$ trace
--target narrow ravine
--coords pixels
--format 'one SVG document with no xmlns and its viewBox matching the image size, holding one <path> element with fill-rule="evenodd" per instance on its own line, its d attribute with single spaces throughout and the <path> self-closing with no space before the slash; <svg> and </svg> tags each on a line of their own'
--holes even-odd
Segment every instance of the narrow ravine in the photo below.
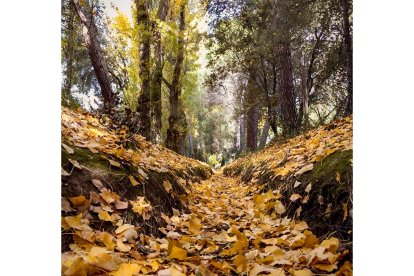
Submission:
<svg viewBox="0 0 414 276">
<path fill-rule="evenodd" d="M 168 219 L 168 226 L 164 229 L 167 236 L 170 239 L 167 252 L 167 259 L 163 262 L 169 262 L 170 267 L 158 275 L 166 275 L 177 269 L 187 275 L 192 271 L 196 275 L 232 274 L 267 275 L 319 275 L 338 270 L 338 264 L 342 257 L 346 255 L 347 251 L 338 252 L 339 240 L 334 238 L 321 241 L 307 229 L 307 223 L 303 221 L 294 221 L 274 214 L 270 209 L 276 209 L 276 213 L 281 212 L 284 207 L 278 199 L 282 195 L 270 191 L 263 194 L 258 193 L 257 186 L 240 183 L 236 178 L 225 177 L 220 173 L 216 173 L 211 178 L 193 186 L 191 195 L 189 199 L 191 213 L 172 217 Z M 340 269 L 339 275 L 350 275 L 351 271 L 350 263 L 346 263 Z"/>
</svg>

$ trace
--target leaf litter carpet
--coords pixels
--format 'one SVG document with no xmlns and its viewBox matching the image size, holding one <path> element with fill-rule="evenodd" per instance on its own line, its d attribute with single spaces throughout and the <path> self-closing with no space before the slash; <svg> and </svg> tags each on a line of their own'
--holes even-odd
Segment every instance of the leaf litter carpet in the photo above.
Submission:
<svg viewBox="0 0 414 276">
<path fill-rule="evenodd" d="M 92 229 L 87 219 L 82 219 L 80 215 L 63 217 L 62 224 L 73 231 L 74 243 L 70 245 L 71 250 L 62 254 L 62 275 L 69 275 L 228 275 L 296 275 L 300 276 L 317 275 L 352 275 L 352 263 L 344 260 L 349 253 L 347 249 L 341 249 L 340 240 L 330 236 L 321 241 L 309 230 L 306 222 L 287 218 L 282 215 L 286 209 L 280 200 L 281 196 L 277 191 L 260 192 L 260 186 L 244 184 L 236 178 L 225 177 L 220 173 L 215 173 L 213 177 L 200 183 L 194 183 L 188 196 L 188 206 L 190 213 L 186 214 L 174 209 L 173 217 L 161 214 L 167 225 L 159 229 L 164 235 L 158 238 L 141 234 L 137 225 L 123 224 L 110 233 Z"/>
</svg>

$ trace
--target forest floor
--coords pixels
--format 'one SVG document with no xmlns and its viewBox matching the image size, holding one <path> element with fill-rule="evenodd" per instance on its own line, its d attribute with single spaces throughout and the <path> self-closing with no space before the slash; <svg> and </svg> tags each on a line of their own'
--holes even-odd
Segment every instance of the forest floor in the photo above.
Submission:
<svg viewBox="0 0 414 276">
<path fill-rule="evenodd" d="M 190 214 L 184 214 L 175 209 L 173 217 L 163 216 L 168 225 L 160 230 L 165 233 L 166 238 L 140 237 L 141 241 L 124 244 L 118 240 L 117 245 L 118 252 L 113 252 L 115 244 L 111 245 L 112 241 L 104 241 L 106 247 L 92 246 L 87 254 L 80 252 L 65 253 L 62 257 L 66 275 L 81 275 L 100 274 L 107 270 L 109 275 L 134 275 L 141 274 L 176 275 L 235 275 L 239 274 L 258 275 L 352 275 L 352 264 L 348 261 L 340 261 L 349 253 L 346 249 L 341 251 L 339 239 L 333 237 L 321 241 L 309 230 L 306 222 L 281 217 L 274 213 L 269 214 L 269 209 L 277 208 L 284 209 L 279 199 L 281 195 L 272 191 L 260 194 L 256 185 L 243 184 L 234 177 L 226 177 L 220 172 L 215 174 L 209 179 L 194 185 L 188 199 Z M 125 236 L 132 235 L 127 228 L 114 232 Z M 149 246 L 136 247 L 140 242 Z M 83 255 L 86 258 L 75 258 Z"/>
<path fill-rule="evenodd" d="M 352 172 L 349 151 L 352 147 L 352 119 L 346 119 L 268 148 L 252 156 L 240 159 L 214 174 L 205 164 L 176 154 L 164 148 L 147 142 L 138 137 L 125 140 L 124 134 L 109 130 L 89 114 L 62 109 L 62 213 L 62 275 L 113 275 L 117 276 L 140 275 L 253 275 L 291 275 L 295 276 L 322 275 L 352 275 L 352 235 L 351 205 Z M 320 230 L 315 222 L 335 227 Z"/>
</svg>

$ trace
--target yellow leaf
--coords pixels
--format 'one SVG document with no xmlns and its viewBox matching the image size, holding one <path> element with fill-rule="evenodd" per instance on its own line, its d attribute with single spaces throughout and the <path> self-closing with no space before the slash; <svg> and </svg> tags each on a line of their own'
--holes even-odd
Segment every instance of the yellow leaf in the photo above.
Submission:
<svg viewBox="0 0 414 276">
<path fill-rule="evenodd" d="M 317 264 L 313 266 L 313 267 L 326 272 L 331 272 L 336 269 L 337 269 L 337 265 L 335 264 Z"/>
<path fill-rule="evenodd" d="M 105 245 L 108 250 L 113 251 L 115 247 L 115 245 L 113 241 L 113 236 L 110 234 L 106 232 L 101 232 L 99 236 L 100 239 Z"/>
<path fill-rule="evenodd" d="M 69 199 L 75 207 L 80 207 L 89 205 L 89 201 L 82 195 L 81 195 L 77 197 L 70 197 Z"/>
<path fill-rule="evenodd" d="M 347 261 L 345 261 L 345 262 L 336 274 L 338 276 L 351 276 L 353 275 L 352 264 L 351 262 Z"/>
<path fill-rule="evenodd" d="M 172 189 L 172 187 L 171 183 L 167 180 L 166 179 L 163 183 L 163 186 L 167 192 L 170 192 Z"/>
<path fill-rule="evenodd" d="M 119 234 L 127 230 L 127 229 L 134 228 L 134 226 L 129 224 L 125 224 L 119 227 L 115 230 L 115 234 Z"/>
<path fill-rule="evenodd" d="M 134 177 L 130 175 L 129 177 L 130 183 L 131 181 L 132 186 L 137 186 L 139 184 L 135 179 Z"/>
<path fill-rule="evenodd" d="M 106 221 L 112 222 L 112 219 L 108 212 L 102 210 L 102 211 L 99 212 L 98 216 L 101 220 Z"/>
<path fill-rule="evenodd" d="M 292 269 L 288 271 L 290 272 L 292 276 L 312 276 L 314 275 L 311 270 L 308 269 L 298 270 L 297 270 Z"/>
<path fill-rule="evenodd" d="M 108 190 L 106 190 L 100 193 L 100 194 L 103 199 L 108 203 L 110 204 L 114 202 L 115 202 L 116 199 L 112 192 Z"/>
<path fill-rule="evenodd" d="M 74 259 L 67 263 L 63 264 L 65 268 L 66 266 L 67 268 L 62 271 L 63 273 L 63 275 L 72 275 L 87 276 L 88 269 L 88 265 L 82 257 L 77 256 Z"/>
<path fill-rule="evenodd" d="M 276 213 L 280 214 L 279 215 L 283 214 L 286 210 L 286 209 L 282 203 L 278 200 L 277 199 L 274 206 Z"/>
<path fill-rule="evenodd" d="M 293 229 L 298 231 L 302 231 L 308 228 L 308 226 L 306 222 L 305 221 L 301 221 L 297 223 L 296 223 Z"/>
<path fill-rule="evenodd" d="M 81 218 L 82 214 L 77 215 L 79 216 L 71 216 L 65 217 L 65 220 L 68 225 L 72 228 L 82 230 Z"/>
<path fill-rule="evenodd" d="M 187 275 L 183 273 L 177 269 L 173 267 L 169 267 L 171 268 L 165 269 L 158 271 L 158 276 L 183 276 Z"/>
<path fill-rule="evenodd" d="M 201 220 L 194 215 L 191 215 L 189 221 L 189 225 L 188 229 L 192 235 L 198 235 L 200 233 L 201 227 Z"/>
<path fill-rule="evenodd" d="M 117 247 L 120 252 L 129 252 L 131 250 L 131 246 L 127 245 L 124 244 L 121 240 L 117 239 L 117 244 L 116 242 Z"/>
<path fill-rule="evenodd" d="M 341 183 L 341 176 L 339 172 L 336 172 L 336 181 L 340 183 Z"/>
<path fill-rule="evenodd" d="M 339 247 L 339 240 L 337 238 L 333 237 L 332 238 L 322 241 L 321 246 L 325 248 L 326 248 L 326 250 L 332 253 L 335 253 Z"/>
<path fill-rule="evenodd" d="M 104 269 L 108 271 L 112 271 L 116 269 L 118 265 L 117 264 L 115 260 L 111 255 L 107 253 L 105 253 L 98 255 L 96 258 L 96 266 L 97 266 Z"/>
<path fill-rule="evenodd" d="M 236 267 L 236 270 L 239 272 L 246 272 L 247 268 L 247 259 L 244 255 L 240 254 L 236 256 L 233 262 Z"/>
<path fill-rule="evenodd" d="M 140 265 L 132 263 L 130 264 L 124 263 L 120 265 L 120 267 L 115 271 L 110 273 L 110 275 L 117 276 L 132 276 L 138 274 L 142 266 L 143 265 Z"/>
<path fill-rule="evenodd" d="M 184 249 L 178 247 L 174 245 L 173 245 L 171 249 L 171 251 L 167 257 L 169 259 L 174 259 L 183 260 L 187 259 L 187 251 Z"/>
<path fill-rule="evenodd" d="M 120 168 L 121 166 L 121 164 L 119 162 L 109 159 L 108 160 L 110 164 L 110 165 Z"/>
</svg>

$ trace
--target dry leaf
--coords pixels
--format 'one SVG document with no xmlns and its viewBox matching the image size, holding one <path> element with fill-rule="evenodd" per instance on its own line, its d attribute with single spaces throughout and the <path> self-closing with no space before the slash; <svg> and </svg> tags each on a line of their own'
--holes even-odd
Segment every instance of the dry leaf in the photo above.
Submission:
<svg viewBox="0 0 414 276">
<path fill-rule="evenodd" d="M 122 263 L 117 270 L 110 273 L 110 275 L 117 276 L 132 276 L 137 274 L 142 266 L 134 263 L 126 264 L 128 263 Z"/>
<path fill-rule="evenodd" d="M 101 191 L 105 189 L 105 188 L 101 181 L 97 179 L 92 179 L 92 183 L 93 183 L 95 187 L 97 187 L 99 191 Z"/>
<path fill-rule="evenodd" d="M 294 202 L 298 199 L 301 198 L 301 195 L 300 195 L 296 193 L 295 193 L 291 195 L 290 198 L 291 201 Z"/>
<path fill-rule="evenodd" d="M 108 160 L 110 164 L 110 165 L 120 168 L 121 166 L 121 164 L 119 162 L 109 159 Z"/>
<path fill-rule="evenodd" d="M 296 176 L 302 174 L 311 170 L 313 170 L 313 163 L 312 163 L 310 164 L 309 164 L 303 167 L 294 174 Z"/>
<path fill-rule="evenodd" d="M 70 154 L 74 154 L 74 150 L 65 144 L 63 143 L 61 143 L 61 144 L 66 151 Z"/>
<path fill-rule="evenodd" d="M 139 184 L 131 174 L 129 177 L 130 183 L 131 181 L 132 186 L 137 186 Z"/>
<path fill-rule="evenodd" d="M 173 245 L 171 249 L 171 251 L 168 255 L 167 258 L 170 259 L 184 260 L 187 259 L 187 251 L 184 249 L 178 247 L 174 245 Z"/>
</svg>

